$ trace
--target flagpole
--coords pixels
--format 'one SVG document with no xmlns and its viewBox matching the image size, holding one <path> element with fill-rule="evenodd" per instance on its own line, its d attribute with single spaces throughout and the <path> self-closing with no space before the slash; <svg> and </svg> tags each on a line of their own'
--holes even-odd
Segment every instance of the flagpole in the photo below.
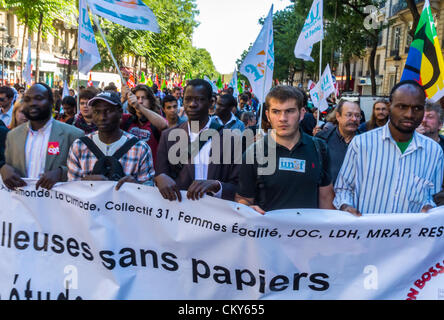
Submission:
<svg viewBox="0 0 444 320">
<path fill-rule="evenodd" d="M 101 30 L 100 24 L 98 20 L 96 15 L 93 15 L 94 21 L 99 30 L 100 33 L 102 37 L 109 52 L 113 62 L 118 72 L 122 82 L 122 85 L 126 84 L 125 83 L 124 79 L 121 72 L 116 60 L 115 59 L 110 47 L 107 41 L 102 29 Z"/>
<path fill-rule="evenodd" d="M 320 50 L 319 67 L 319 80 L 317 81 L 321 81 L 322 73 L 322 38 L 320 41 Z M 316 127 L 320 126 L 319 125 L 320 115 L 320 106 L 319 106 L 317 114 L 317 120 Z"/>
</svg>

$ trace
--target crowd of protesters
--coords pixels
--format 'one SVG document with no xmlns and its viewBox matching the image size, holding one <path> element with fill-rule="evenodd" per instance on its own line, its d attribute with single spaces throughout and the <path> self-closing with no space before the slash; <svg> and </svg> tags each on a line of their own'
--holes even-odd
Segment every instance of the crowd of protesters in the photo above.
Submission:
<svg viewBox="0 0 444 320">
<path fill-rule="evenodd" d="M 232 87 L 215 93 L 210 83 L 201 79 L 189 80 L 186 86 L 160 91 L 155 84 L 152 88 L 141 83 L 133 88 L 124 85 L 120 91 L 111 82 L 103 91 L 93 87 L 83 88 L 77 93 L 72 89 L 67 97 L 43 83 L 34 84 L 26 90 L 22 87 L 0 87 L 0 171 L 5 187 L 12 189 L 26 186 L 25 178 L 37 179 L 36 187 L 50 189 L 59 181 L 117 181 L 117 190 L 125 183 L 136 183 L 156 187 L 165 199 L 181 202 L 184 190 L 188 199 L 197 200 L 205 196 L 217 197 L 247 205 L 262 214 L 273 210 L 297 208 L 316 208 L 346 211 L 357 216 L 368 213 L 406 213 L 425 212 L 444 203 L 443 183 L 444 161 L 444 138 L 438 133 L 444 124 L 441 105 L 428 102 L 423 88 L 414 81 L 399 82 L 391 91 L 389 99 L 379 99 L 374 104 L 371 118 L 366 122 L 359 103 L 342 99 L 332 102 L 328 113 L 321 122 L 306 93 L 299 88 L 279 85 L 270 90 L 261 109 L 258 99 L 248 91 L 234 97 Z M 188 148 L 179 162 L 172 159 L 182 141 Z M 202 139 L 211 130 L 217 135 Z M 254 139 L 247 142 L 248 133 Z"/>
</svg>

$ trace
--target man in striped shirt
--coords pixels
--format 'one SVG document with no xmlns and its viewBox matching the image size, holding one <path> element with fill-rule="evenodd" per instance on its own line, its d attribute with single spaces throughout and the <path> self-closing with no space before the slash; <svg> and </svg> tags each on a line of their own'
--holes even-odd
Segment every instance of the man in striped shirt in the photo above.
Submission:
<svg viewBox="0 0 444 320">
<path fill-rule="evenodd" d="M 86 136 L 91 140 L 85 141 L 79 138 L 74 142 L 70 149 L 67 163 L 68 169 L 68 181 L 80 180 L 95 181 L 118 180 L 116 191 L 120 188 L 122 184 L 128 182 L 149 185 L 153 185 L 154 172 L 151 149 L 145 142 L 135 139 L 133 143 L 129 145 L 129 141 L 133 140 L 134 136 L 121 130 L 120 123 L 123 111 L 119 96 L 115 93 L 110 91 L 105 91 L 89 101 L 89 105 L 92 109 L 93 120 L 99 130 Z M 95 167 L 100 159 L 95 155 L 101 152 L 101 158 L 112 156 L 116 158 L 120 164 L 123 172 L 119 173 L 106 174 L 95 171 L 104 169 Z M 97 148 L 101 151 L 97 151 L 93 151 Z M 115 156 L 120 152 L 121 156 Z M 91 146 L 86 143 L 87 141 Z"/>
<path fill-rule="evenodd" d="M 443 152 L 438 143 L 416 132 L 415 129 L 420 125 L 424 115 L 425 93 L 422 87 L 414 81 L 402 81 L 393 88 L 390 95 L 390 121 L 384 126 L 355 137 L 350 144 L 335 185 L 335 195 L 334 204 L 336 208 L 350 213 L 357 216 L 368 213 L 405 213 L 426 212 L 434 206 L 433 195 L 441 190 L 444 163 Z"/>
</svg>

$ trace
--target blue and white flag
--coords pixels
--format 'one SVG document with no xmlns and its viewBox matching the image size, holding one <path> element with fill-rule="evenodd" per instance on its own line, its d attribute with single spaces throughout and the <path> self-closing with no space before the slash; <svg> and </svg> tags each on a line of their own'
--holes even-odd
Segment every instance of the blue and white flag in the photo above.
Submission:
<svg viewBox="0 0 444 320">
<path fill-rule="evenodd" d="M 86 74 L 98 63 L 101 61 L 100 55 L 98 50 L 97 45 L 95 38 L 94 33 L 88 13 L 86 0 L 79 0 L 79 37 L 78 41 L 79 45 L 79 62 L 78 69 L 80 73 Z"/>
<path fill-rule="evenodd" d="M 93 14 L 98 15 L 111 21 L 131 29 L 152 31 L 156 33 L 160 32 L 156 17 L 150 8 L 144 4 L 142 0 L 87 0 L 91 10 L 92 10 Z"/>
<path fill-rule="evenodd" d="M 26 62 L 26 65 L 23 71 L 23 77 L 25 81 L 26 85 L 26 87 L 28 87 L 32 85 L 32 66 L 31 47 L 31 38 L 29 38 L 28 41 L 28 54 Z"/>
<path fill-rule="evenodd" d="M 69 90 L 68 85 L 66 80 L 65 79 L 64 83 L 62 95 L 62 100 L 65 96 L 69 96 Z"/>
<path fill-rule="evenodd" d="M 324 35 L 323 28 L 323 0 L 314 0 L 313 4 L 307 17 L 301 33 L 297 41 L 294 52 L 296 58 L 302 59 L 306 61 L 315 61 L 311 56 L 312 49 L 314 44 L 322 40 Z"/>
<path fill-rule="evenodd" d="M 328 107 L 327 98 L 331 95 L 329 94 L 335 93 L 335 87 L 333 81 L 333 79 L 329 65 L 328 64 L 322 75 L 321 79 L 311 91 L 310 89 L 310 96 L 314 106 L 321 111 L 325 111 Z"/>
<path fill-rule="evenodd" d="M 233 88 L 233 95 L 236 99 L 237 98 L 239 94 L 238 87 L 238 82 L 237 71 L 235 67 L 232 78 L 228 86 L 232 88 Z"/>
<path fill-rule="evenodd" d="M 215 83 L 210 79 L 206 76 L 204 76 L 204 80 L 206 80 L 212 87 L 212 89 L 214 93 L 218 93 L 218 89 Z"/>
<path fill-rule="evenodd" d="M 260 103 L 264 103 L 266 95 L 270 89 L 272 85 L 274 66 L 274 49 L 273 26 L 273 7 L 272 5 L 267 17 L 264 22 L 263 27 L 256 40 L 253 46 L 244 60 L 239 71 L 248 78 L 253 91 Z"/>
</svg>

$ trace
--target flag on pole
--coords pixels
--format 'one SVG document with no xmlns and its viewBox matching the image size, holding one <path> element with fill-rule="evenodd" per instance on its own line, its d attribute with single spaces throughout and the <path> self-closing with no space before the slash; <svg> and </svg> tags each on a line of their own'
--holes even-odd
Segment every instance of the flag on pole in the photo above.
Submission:
<svg viewBox="0 0 444 320">
<path fill-rule="evenodd" d="M 240 73 L 246 76 L 250 83 L 252 90 L 261 104 L 265 101 L 265 97 L 272 85 L 274 66 L 274 51 L 273 28 L 273 4 L 264 22 L 263 27 L 256 40 L 253 46 L 245 58 L 240 68 Z"/>
<path fill-rule="evenodd" d="M 205 80 L 210 83 L 210 84 L 212 87 L 214 93 L 218 93 L 218 89 L 215 83 L 206 76 L 204 76 L 204 80 Z"/>
<path fill-rule="evenodd" d="M 158 74 L 156 74 L 155 78 L 155 82 L 154 82 L 157 86 L 158 88 L 160 84 L 159 85 L 159 81 Z"/>
<path fill-rule="evenodd" d="M 436 30 L 429 1 L 426 0 L 419 21 L 414 37 L 410 47 L 406 63 L 402 76 L 401 81 L 408 80 L 413 80 L 422 85 L 426 93 L 427 98 L 433 102 L 439 101 L 444 95 L 444 61 Z"/>
<path fill-rule="evenodd" d="M 335 92 L 335 90 L 332 77 L 331 72 L 329 65 L 325 69 L 320 80 L 313 89 L 310 90 L 310 96 L 314 106 L 321 111 L 325 111 L 328 107 L 327 99 L 331 94 Z"/>
<path fill-rule="evenodd" d="M 146 83 L 149 87 L 152 87 L 154 84 L 151 78 L 152 77 L 148 77 L 148 79 Z"/>
<path fill-rule="evenodd" d="M 93 85 L 92 79 L 92 75 L 90 71 L 89 76 L 89 77 L 87 85 L 88 87 L 92 87 Z"/>
<path fill-rule="evenodd" d="M 218 89 L 221 90 L 223 89 L 223 84 L 222 79 L 220 74 L 219 76 L 216 83 Z"/>
<path fill-rule="evenodd" d="M 29 38 L 28 41 L 28 54 L 26 64 L 26 66 L 23 71 L 23 77 L 25 81 L 27 87 L 30 87 L 32 84 L 32 69 L 31 50 L 31 38 Z"/>
<path fill-rule="evenodd" d="M 67 96 L 69 96 L 69 90 L 68 85 L 66 80 L 65 79 L 64 83 L 62 95 L 62 99 Z"/>
<path fill-rule="evenodd" d="M 87 0 L 93 14 L 98 15 L 113 22 L 135 30 L 144 30 L 151 31 L 156 33 L 160 30 L 155 16 L 151 9 L 140 0 Z"/>
<path fill-rule="evenodd" d="M 316 84 L 311 80 L 309 80 L 308 83 L 308 89 L 309 91 L 313 89 L 314 88 Z"/>
<path fill-rule="evenodd" d="M 142 71 L 141 73 L 140 80 L 139 82 L 143 84 L 146 84 L 147 82 L 145 75 L 146 74 Z"/>
<path fill-rule="evenodd" d="M 238 97 L 239 93 L 238 85 L 237 72 L 236 68 L 235 67 L 232 78 L 228 86 L 232 88 L 233 88 L 233 95 L 236 99 Z"/>
<path fill-rule="evenodd" d="M 131 73 L 128 79 L 127 84 L 129 88 L 134 88 L 136 86 L 135 81 L 135 79 L 132 73 Z"/>
<path fill-rule="evenodd" d="M 86 0 L 79 0 L 79 31 L 78 35 L 79 51 L 79 58 L 78 71 L 84 74 L 86 74 L 97 64 L 101 61 L 101 58 L 98 50 L 97 45 L 95 38 L 94 33 L 88 13 Z"/>
<path fill-rule="evenodd" d="M 163 88 L 164 90 L 167 86 L 166 85 L 165 79 L 162 80 L 161 88 L 160 88 L 163 92 Z"/>
<path fill-rule="evenodd" d="M 307 17 L 302 30 L 297 41 L 294 51 L 295 57 L 302 59 L 306 61 L 315 61 L 311 56 L 312 49 L 314 44 L 322 40 L 324 35 L 323 28 L 323 0 L 314 0 L 311 7 L 310 11 Z"/>
</svg>

